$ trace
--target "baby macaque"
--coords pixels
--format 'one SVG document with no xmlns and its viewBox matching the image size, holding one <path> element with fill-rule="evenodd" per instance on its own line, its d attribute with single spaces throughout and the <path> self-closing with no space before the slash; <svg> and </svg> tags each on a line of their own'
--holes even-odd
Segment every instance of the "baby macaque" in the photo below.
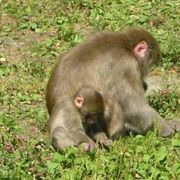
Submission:
<svg viewBox="0 0 180 180">
<path fill-rule="evenodd" d="M 78 93 L 76 94 L 74 99 L 74 103 L 78 110 L 81 116 L 83 125 L 88 136 L 92 138 L 93 140 L 97 141 L 103 146 L 107 146 L 111 145 L 112 141 L 109 139 L 108 138 L 106 134 L 105 125 L 106 124 L 105 119 L 104 113 L 105 109 L 105 103 L 103 95 L 99 92 L 95 90 L 94 89 L 93 87 L 89 86 L 83 86 L 83 87 L 79 89 Z M 101 125 L 104 126 L 104 127 L 101 127 Z"/>
</svg>

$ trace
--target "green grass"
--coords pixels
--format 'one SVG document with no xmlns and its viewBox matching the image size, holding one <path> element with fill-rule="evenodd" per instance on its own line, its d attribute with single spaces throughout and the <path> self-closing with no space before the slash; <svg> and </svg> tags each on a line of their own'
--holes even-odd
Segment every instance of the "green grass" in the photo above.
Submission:
<svg viewBox="0 0 180 180">
<path fill-rule="evenodd" d="M 128 26 L 141 26 L 150 31 L 157 39 L 161 46 L 162 54 L 162 58 L 158 68 L 154 69 L 151 73 L 158 74 L 162 76 L 171 76 L 171 74 L 178 76 L 180 72 L 180 45 L 179 40 L 180 32 L 179 27 L 180 7 L 180 3 L 175 0 L 163 1 L 159 0 L 155 1 L 135 0 L 101 0 L 97 1 L 93 0 L 72 0 L 68 1 L 64 0 L 60 1 L 40 0 L 38 1 L 0 0 L 0 18 L 1 23 L 0 30 L 0 80 L 1 84 L 0 91 L 0 179 L 103 179 L 172 179 L 180 179 L 180 135 L 165 139 L 155 136 L 151 131 L 145 136 L 140 135 L 123 138 L 115 142 L 110 149 L 98 149 L 91 153 L 81 153 L 77 148 L 69 148 L 65 154 L 57 153 L 51 146 L 47 134 L 47 123 L 48 115 L 45 106 L 45 87 L 51 72 L 59 55 L 83 40 L 88 34 L 94 31 L 105 30 L 119 31 Z M 179 116 L 180 112 L 179 89 L 175 88 L 174 90 L 163 90 L 148 97 L 149 102 L 160 114 L 166 118 Z"/>
</svg>

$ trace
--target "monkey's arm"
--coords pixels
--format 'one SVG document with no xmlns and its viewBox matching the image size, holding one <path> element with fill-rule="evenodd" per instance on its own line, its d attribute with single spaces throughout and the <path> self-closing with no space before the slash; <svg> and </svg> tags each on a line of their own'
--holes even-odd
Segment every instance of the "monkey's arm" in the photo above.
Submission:
<svg viewBox="0 0 180 180">
<path fill-rule="evenodd" d="M 120 137 L 124 136 L 125 132 L 124 127 L 124 118 L 121 106 L 119 104 L 116 100 L 111 97 L 106 97 L 105 102 L 105 112 L 104 114 L 106 127 L 105 128 L 108 135 L 108 137 L 109 137 L 114 140 L 114 139 L 118 139 Z"/>
<path fill-rule="evenodd" d="M 144 134 L 149 130 L 153 128 L 157 131 L 158 135 L 165 137 L 173 135 L 176 132 L 180 131 L 180 121 L 176 121 L 172 120 L 173 121 L 167 121 L 162 118 L 156 111 L 156 110 L 149 106 L 151 105 L 147 104 L 144 98 L 134 94 L 133 96 L 129 95 L 128 99 L 126 99 L 126 106 L 127 107 L 123 106 L 123 109 L 125 117 L 125 127 L 126 131 L 131 131 L 137 133 Z"/>
</svg>

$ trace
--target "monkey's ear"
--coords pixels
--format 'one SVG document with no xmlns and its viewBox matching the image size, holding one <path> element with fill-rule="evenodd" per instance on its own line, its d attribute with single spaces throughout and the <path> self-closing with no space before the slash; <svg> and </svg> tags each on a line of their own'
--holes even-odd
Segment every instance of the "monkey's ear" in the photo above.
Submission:
<svg viewBox="0 0 180 180">
<path fill-rule="evenodd" d="M 135 55 L 139 58 L 144 58 L 146 55 L 148 50 L 148 46 L 146 42 L 144 41 L 139 42 L 135 47 L 134 50 Z"/>
<path fill-rule="evenodd" d="M 77 108 L 81 108 L 83 106 L 84 102 L 84 98 L 81 96 L 79 95 L 75 97 L 74 101 L 75 105 Z"/>
</svg>

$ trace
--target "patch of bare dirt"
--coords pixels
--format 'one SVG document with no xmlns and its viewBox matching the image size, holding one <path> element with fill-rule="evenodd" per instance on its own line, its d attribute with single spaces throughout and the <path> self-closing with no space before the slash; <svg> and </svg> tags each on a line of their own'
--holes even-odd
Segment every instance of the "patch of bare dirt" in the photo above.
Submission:
<svg viewBox="0 0 180 180">
<path fill-rule="evenodd" d="M 154 76 L 150 76 L 146 79 L 147 85 L 148 83 L 148 88 L 146 94 L 147 95 L 149 95 L 153 93 L 153 92 L 158 90 L 167 88 L 167 86 L 172 89 L 177 88 L 177 89 L 180 94 L 180 76 L 177 74 L 173 74 L 171 75 L 170 75 L 166 76 L 168 75 Z"/>
<path fill-rule="evenodd" d="M 22 61 L 22 60 L 26 60 L 31 59 L 32 61 L 32 51 L 35 45 L 36 46 L 46 38 L 49 36 L 51 36 L 51 34 L 45 33 L 40 33 L 32 32 L 34 33 L 25 34 L 25 35 L 18 33 L 12 35 L 12 37 L 0 37 L 0 63 L 4 63 L 5 62 L 9 64 L 16 64 Z"/>
<path fill-rule="evenodd" d="M 41 33 L 25 30 L 23 31 L 25 32 L 20 32 L 17 30 L 18 20 L 5 14 L 2 14 L 0 18 L 0 28 L 7 27 L 8 29 L 8 26 L 14 29 L 9 34 L 7 31 L 7 33 L 0 31 L 0 64 L 5 63 L 7 63 L 11 65 L 16 64 L 22 61 L 27 59 L 31 59 L 32 61 L 32 51 L 35 45 L 37 46 L 38 44 L 48 37 L 53 36 L 57 36 L 57 34 L 55 30 L 50 28 L 50 32 Z"/>
</svg>

